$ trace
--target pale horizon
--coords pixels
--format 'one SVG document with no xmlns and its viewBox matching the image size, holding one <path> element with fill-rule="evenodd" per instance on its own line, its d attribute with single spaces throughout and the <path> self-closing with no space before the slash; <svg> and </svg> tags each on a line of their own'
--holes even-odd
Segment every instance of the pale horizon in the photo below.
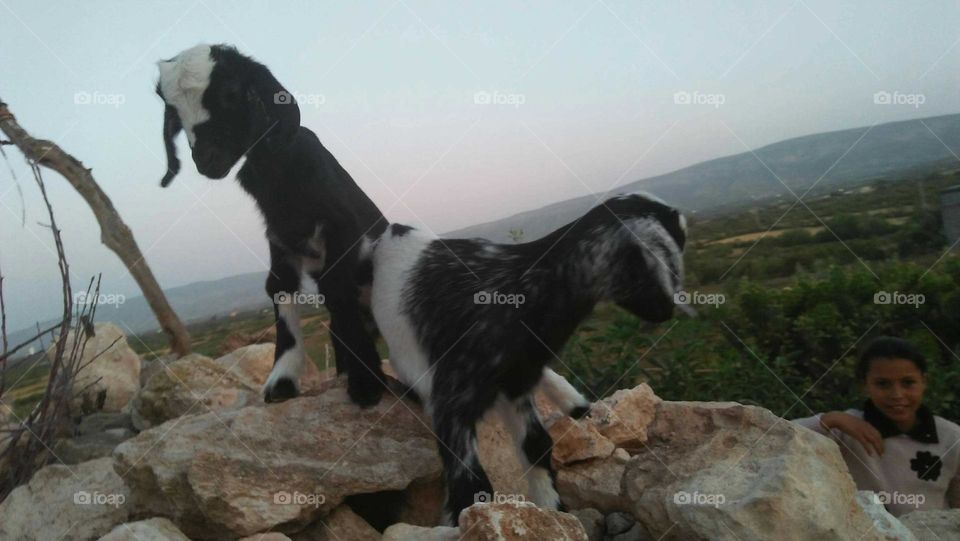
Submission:
<svg viewBox="0 0 960 541">
<path fill-rule="evenodd" d="M 134 234 L 162 288 L 267 270 L 267 247 L 254 203 L 232 178 L 214 182 L 199 176 L 181 141 L 182 172 L 166 190 L 158 186 L 165 167 L 161 136 L 162 104 L 154 92 L 157 62 L 197 43 L 229 43 L 267 65 L 282 84 L 299 98 L 302 118 L 391 221 L 408 223 L 443 233 L 613 187 L 800 136 L 960 112 L 960 98 L 955 91 L 960 73 L 960 6 L 945 1 L 903 8 L 858 1 L 842 5 L 815 1 L 748 2 L 730 8 L 705 2 L 644 6 L 608 1 L 553 3 L 546 9 L 504 2 L 469 6 L 403 0 L 332 6 L 303 3 L 256 6 L 201 0 L 142 7 L 124 3 L 41 5 L 24 1 L 0 2 L 0 67 L 8 76 L 0 81 L 0 96 L 33 137 L 53 140 L 88 166 Z M 4 147 L 23 193 L 23 204 L 5 163 L 0 169 L 0 259 L 10 332 L 58 316 L 60 302 L 56 262 L 40 196 L 18 149 Z M 54 172 L 43 172 L 63 235 L 75 289 L 84 287 L 92 274 L 103 272 L 103 290 L 137 297 L 140 292 L 118 258 L 102 244 L 96 220 L 80 196 Z M 872 96 L 880 91 L 923 97 L 923 104 L 876 105 Z M 677 104 L 676 92 L 705 97 L 703 103 Z"/>
</svg>

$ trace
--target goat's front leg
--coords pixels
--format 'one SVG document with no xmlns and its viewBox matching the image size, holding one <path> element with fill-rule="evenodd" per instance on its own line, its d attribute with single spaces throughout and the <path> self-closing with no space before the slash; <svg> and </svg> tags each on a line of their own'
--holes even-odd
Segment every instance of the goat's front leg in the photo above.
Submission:
<svg viewBox="0 0 960 541">
<path fill-rule="evenodd" d="M 321 273 L 311 273 L 324 297 L 324 303 L 330 315 L 330 335 L 333 342 L 337 373 L 347 372 L 348 394 L 353 402 L 365 408 L 378 403 L 386 386 L 386 378 L 382 370 L 380 356 L 376 349 L 373 336 L 364 321 L 357 278 L 356 252 L 350 248 L 340 247 L 336 239 L 328 239 L 326 260 L 330 263 Z"/>
<path fill-rule="evenodd" d="M 301 262 L 299 258 L 274 243 L 270 243 L 271 267 L 266 283 L 266 291 L 273 302 L 276 325 L 276 341 L 274 365 L 263 390 L 265 402 L 278 402 L 296 397 L 299 393 L 299 378 L 303 369 L 304 357 L 304 341 L 302 335 L 295 297 L 300 285 Z"/>
</svg>

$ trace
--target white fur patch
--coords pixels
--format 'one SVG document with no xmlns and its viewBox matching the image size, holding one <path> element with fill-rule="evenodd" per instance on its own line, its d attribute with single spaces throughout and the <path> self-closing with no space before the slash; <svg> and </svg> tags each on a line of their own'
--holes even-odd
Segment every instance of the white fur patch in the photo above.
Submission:
<svg viewBox="0 0 960 541">
<path fill-rule="evenodd" d="M 389 348 L 389 359 L 401 382 L 414 389 L 425 403 L 429 404 L 432 386 L 432 372 L 427 354 L 419 341 L 413 324 L 403 310 L 403 293 L 412 270 L 420 260 L 422 253 L 436 237 L 414 229 L 401 236 L 394 236 L 390 228 L 388 228 L 373 246 L 373 284 L 371 294 L 372 311 L 378 327 Z"/>
<path fill-rule="evenodd" d="M 671 296 L 682 288 L 683 265 L 682 252 L 677 243 L 658 220 L 651 218 L 639 218 L 625 221 L 632 234 L 633 240 L 642 245 L 644 257 L 649 267 L 657 272 L 658 281 L 666 295 Z M 677 272 L 670 270 L 671 265 Z"/>
<path fill-rule="evenodd" d="M 539 388 L 550 401 L 562 411 L 567 414 L 577 407 L 590 407 L 590 402 L 570 384 L 568 380 L 551 369 L 545 367 L 543 371 L 543 376 L 539 384 Z"/>
<path fill-rule="evenodd" d="M 171 60 L 157 62 L 160 73 L 159 85 L 164 101 L 176 109 L 192 149 L 196 138 L 194 127 L 210 118 L 209 112 L 201 105 L 202 97 L 210 82 L 210 75 L 215 64 L 210 55 L 211 49 L 209 45 L 201 44 L 183 51 Z"/>
<path fill-rule="evenodd" d="M 305 356 L 303 346 L 303 340 L 299 317 L 294 301 L 278 305 L 278 317 L 283 321 L 295 342 L 293 346 L 285 351 L 276 362 L 265 384 L 265 388 L 271 388 L 276 381 L 284 377 L 291 379 L 294 383 L 299 384 L 299 379 L 303 369 Z"/>
</svg>

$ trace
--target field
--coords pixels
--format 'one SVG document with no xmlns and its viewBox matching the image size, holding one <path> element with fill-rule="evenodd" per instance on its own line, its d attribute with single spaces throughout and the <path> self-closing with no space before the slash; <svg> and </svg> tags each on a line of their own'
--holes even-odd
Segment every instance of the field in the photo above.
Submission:
<svg viewBox="0 0 960 541">
<path fill-rule="evenodd" d="M 863 334 L 885 332 L 913 337 L 931 354 L 938 380 L 931 385 L 930 400 L 960 417 L 951 388 L 960 388 L 958 361 L 960 298 L 960 267 L 956 254 L 948 254 L 940 230 L 939 191 L 960 183 L 960 170 L 940 168 L 908 179 L 865 180 L 861 185 L 841 190 L 811 192 L 800 203 L 792 197 L 713 216 L 691 216 L 686 256 L 686 290 L 724 296 L 724 305 L 698 307 L 701 318 L 675 320 L 658 326 L 648 325 L 613 305 L 601 304 L 576 333 L 561 355 L 560 369 L 574 384 L 595 397 L 647 380 L 663 398 L 693 400 L 732 400 L 763 405 L 782 415 L 809 414 L 807 410 L 856 406 L 858 390 L 849 369 Z M 189 325 L 195 352 L 216 358 L 238 339 L 271 341 L 272 310 L 260 310 L 219 317 Z M 17 382 L 9 392 L 19 414 L 30 408 L 44 388 L 47 366 L 40 356 L 9 369 L 8 381 Z M 321 369 L 333 365 L 326 312 L 312 309 L 302 312 L 307 354 Z M 878 307 L 871 301 L 876 291 L 897 291 L 924 290 L 928 304 L 911 312 L 898 307 Z M 132 348 L 148 360 L 168 352 L 164 337 L 157 332 L 127 337 Z M 378 345 L 382 355 L 387 356 L 385 344 Z"/>
</svg>

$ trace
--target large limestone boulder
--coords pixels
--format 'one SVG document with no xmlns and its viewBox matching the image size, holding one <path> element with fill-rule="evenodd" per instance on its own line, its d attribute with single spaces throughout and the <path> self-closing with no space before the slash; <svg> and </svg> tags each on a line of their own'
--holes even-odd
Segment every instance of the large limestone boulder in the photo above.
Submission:
<svg viewBox="0 0 960 541">
<path fill-rule="evenodd" d="M 144 432 L 118 446 L 114 453 L 116 471 L 124 476 L 136 501 L 156 515 L 171 518 L 190 538 L 213 539 L 242 537 L 269 530 L 291 533 L 326 515 L 350 495 L 403 489 L 414 482 L 422 482 L 440 477 L 441 465 L 429 424 L 418 416 L 420 408 L 411 402 L 399 402 L 388 392 L 377 406 L 363 410 L 350 402 L 342 378 L 329 383 L 331 388 L 316 396 L 305 396 L 277 404 L 183 417 Z"/>
<path fill-rule="evenodd" d="M 960 509 L 948 509 L 946 510 L 918 510 L 899 517 L 900 522 L 906 527 L 912 531 L 918 541 L 960 541 Z"/>
<path fill-rule="evenodd" d="M 906 527 L 895 517 L 888 512 L 875 492 L 871 491 L 858 491 L 856 498 L 858 504 L 873 523 L 873 531 L 881 536 L 881 538 L 893 541 L 916 541 L 916 538 L 910 530 Z"/>
<path fill-rule="evenodd" d="M 130 347 L 122 330 L 114 324 L 106 323 L 99 323 L 94 326 L 95 335 L 88 337 L 81 332 L 80 344 L 85 344 L 79 365 L 81 369 L 74 380 L 74 388 L 76 395 L 71 402 L 73 412 L 84 413 L 97 411 L 118 412 L 124 409 L 140 388 L 140 376 L 141 362 L 139 357 Z M 70 331 L 65 342 L 65 356 L 76 346 L 77 337 L 75 331 Z M 58 345 L 54 343 L 46 352 L 51 361 Z"/>
<path fill-rule="evenodd" d="M 857 502 L 855 486 L 836 446 L 831 440 L 784 420 L 761 408 L 728 403 L 663 402 L 658 405 L 655 418 L 647 428 L 647 440 L 642 450 L 634 455 L 626 465 L 621 486 L 632 507 L 629 511 L 653 537 L 667 540 L 735 540 L 768 539 L 793 540 L 853 539 L 870 540 L 885 539 Z"/>
<path fill-rule="evenodd" d="M 587 541 L 587 535 L 580 521 L 573 515 L 552 510 L 540 508 L 530 502 L 492 503 L 481 503 L 475 504 L 463 510 L 459 517 L 460 539 L 467 541 L 507 541 L 537 539 L 560 541 Z"/>
<path fill-rule="evenodd" d="M 113 468 L 113 461 L 109 458 L 102 458 L 73 466 L 55 465 L 47 466 L 37 472 L 29 482 L 14 489 L 0 505 L 0 539 L 24 541 L 59 539 L 92 540 L 106 534 L 116 525 L 126 521 L 132 508 L 129 490 Z"/>
<path fill-rule="evenodd" d="M 121 524 L 117 526 L 106 535 L 101 537 L 99 541 L 190 541 L 169 519 L 158 517 L 134 522 Z"/>
<path fill-rule="evenodd" d="M 181 416 L 233 410 L 263 403 L 262 388 L 273 366 L 275 345 L 271 344 L 257 344 L 243 347 L 217 359 L 213 359 L 199 354 L 192 354 L 162 365 L 162 369 L 157 369 L 131 404 L 135 427 L 142 430 Z M 308 360 L 305 364 L 305 371 L 301 379 L 301 388 L 305 393 L 318 389 L 323 380 L 315 365 Z M 162 358 L 153 363 L 165 363 Z"/>
<path fill-rule="evenodd" d="M 198 354 L 190 354 L 166 365 L 164 370 L 156 371 L 133 401 L 131 411 L 134 424 L 140 431 L 181 416 L 237 409 L 262 402 L 258 390 L 245 383 L 243 379 L 209 357 Z"/>
</svg>

